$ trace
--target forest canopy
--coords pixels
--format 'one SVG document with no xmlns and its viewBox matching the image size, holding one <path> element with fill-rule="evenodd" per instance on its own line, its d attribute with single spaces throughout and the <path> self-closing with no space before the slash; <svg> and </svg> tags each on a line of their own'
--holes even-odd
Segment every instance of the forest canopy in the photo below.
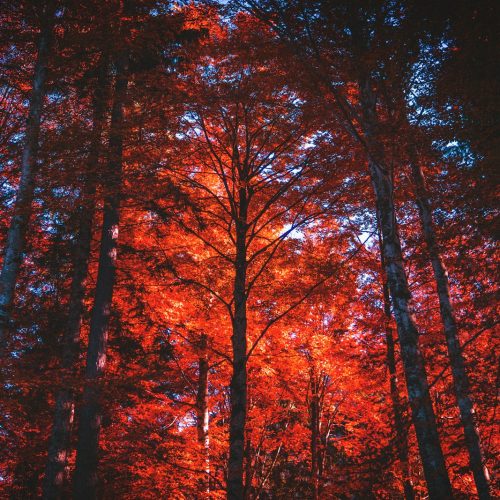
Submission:
<svg viewBox="0 0 500 500">
<path fill-rule="evenodd" d="M 226 0 L 173 1 L 151 0 L 5 0 L 0 9 L 0 497 L 15 499 L 352 499 L 498 498 L 498 231 L 497 176 L 500 153 L 499 3 L 492 0 Z"/>
</svg>

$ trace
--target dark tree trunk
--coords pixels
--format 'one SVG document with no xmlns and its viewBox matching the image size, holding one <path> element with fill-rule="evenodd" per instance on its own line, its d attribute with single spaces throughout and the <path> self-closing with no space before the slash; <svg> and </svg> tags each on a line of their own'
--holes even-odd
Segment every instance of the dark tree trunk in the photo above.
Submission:
<svg viewBox="0 0 500 500">
<path fill-rule="evenodd" d="M 97 497 L 97 475 L 99 436 L 101 427 L 100 390 L 100 380 L 104 373 L 106 364 L 106 352 L 109 324 L 116 270 L 119 215 L 119 207 L 121 195 L 123 132 L 123 110 L 128 80 L 126 74 L 126 57 L 122 54 L 118 59 L 116 65 L 116 78 L 111 120 L 109 144 L 109 162 L 105 190 L 104 210 L 97 281 L 91 319 L 85 372 L 86 382 L 80 415 L 74 490 L 74 498 L 89 500 Z"/>
<path fill-rule="evenodd" d="M 49 443 L 47 463 L 42 488 L 42 499 L 58 499 L 63 498 L 63 490 L 66 473 L 67 461 L 70 450 L 70 441 L 74 418 L 75 396 L 73 389 L 70 387 L 66 387 L 59 390 L 57 396 L 52 429 Z"/>
<path fill-rule="evenodd" d="M 247 397 L 247 340 L 246 336 L 247 330 L 247 314 L 246 310 L 247 304 L 246 279 L 247 265 L 247 244 L 246 240 L 247 228 L 247 195 L 245 189 L 241 188 L 239 192 L 239 212 L 236 224 L 236 247 L 235 276 L 233 293 L 234 305 L 234 312 L 232 320 L 232 329 L 233 371 L 230 386 L 231 405 L 230 428 L 230 444 L 228 466 L 227 495 L 230 500 L 241 500 L 244 494 L 243 475 L 243 466 L 245 449 L 245 433 Z"/>
<path fill-rule="evenodd" d="M 44 480 L 42 498 L 47 499 L 54 499 L 61 498 L 70 445 L 71 434 L 73 423 L 75 400 L 75 393 L 72 379 L 75 373 L 79 352 L 80 329 L 85 291 L 85 283 L 88 271 L 88 265 L 91 247 L 92 229 L 95 207 L 95 196 L 97 184 L 97 170 L 100 153 L 106 105 L 108 70 L 107 61 L 103 58 L 100 64 L 100 73 L 93 99 L 93 128 L 88 160 L 88 169 L 84 177 L 84 182 L 79 209 L 79 230 L 74 252 L 72 281 L 69 302 L 68 318 L 63 343 L 62 367 L 64 371 L 63 387 L 58 391 L 52 430 L 49 445 L 48 457 Z"/>
<path fill-rule="evenodd" d="M 422 228 L 434 274 L 440 307 L 440 312 L 447 344 L 449 359 L 452 371 L 455 393 L 460 413 L 461 423 L 464 429 L 465 441 L 469 456 L 469 462 L 474 478 L 479 498 L 483 500 L 491 498 L 489 486 L 489 473 L 484 463 L 479 434 L 475 419 L 473 403 L 470 394 L 470 385 L 460 344 L 455 316 L 450 296 L 447 270 L 442 260 L 434 229 L 432 217 L 432 210 L 423 172 L 413 153 L 411 161 L 411 167 Z"/>
<path fill-rule="evenodd" d="M 207 352 L 207 337 L 203 334 L 200 340 L 200 349 L 198 383 L 196 406 L 197 414 L 197 424 L 198 442 L 202 450 L 204 461 L 204 477 L 202 481 L 202 489 L 208 495 L 210 491 L 210 471 L 209 438 L 209 422 L 208 399 L 208 380 L 209 366 Z"/>
<path fill-rule="evenodd" d="M 397 449 L 403 481 L 404 494 L 406 500 L 414 500 L 415 494 L 412 482 L 409 461 L 408 438 L 407 426 L 404 417 L 403 407 L 399 392 L 397 385 L 397 379 L 394 342 L 392 328 L 387 327 L 386 332 L 387 354 L 387 363 L 390 379 L 390 389 L 397 443 Z"/>
<path fill-rule="evenodd" d="M 315 500 L 319 499 L 319 451 L 320 429 L 320 407 L 319 384 L 313 370 L 311 370 L 310 380 L 311 392 L 311 400 L 309 405 L 311 433 L 311 475 L 313 495 L 312 498 Z"/>
<path fill-rule="evenodd" d="M 381 226 L 384 262 L 398 333 L 410 405 L 421 458 L 430 498 L 441 499 L 452 498 L 452 491 L 439 438 L 436 420 L 432 405 L 424 362 L 419 346 L 419 336 L 412 309 L 411 296 L 405 271 L 401 245 L 397 229 L 396 215 L 394 203 L 392 174 L 384 160 L 383 151 L 375 136 L 377 126 L 376 101 L 368 78 L 360 84 L 360 95 L 364 116 L 364 135 L 369 155 L 369 167 Z"/>
<path fill-rule="evenodd" d="M 393 331 L 391 324 L 391 311 L 389 290 L 385 273 L 385 264 L 381 253 L 381 265 L 385 326 L 386 348 L 386 363 L 388 368 L 390 380 L 390 392 L 397 443 L 396 443 L 401 472 L 403 480 L 404 495 L 406 500 L 414 500 L 415 494 L 411 478 L 409 459 L 408 438 L 408 432 L 404 412 L 405 414 L 403 403 L 401 399 L 398 387 L 397 367 L 395 353 L 395 345 Z M 380 248 L 382 248 L 382 237 L 379 229 L 379 236 Z"/>
<path fill-rule="evenodd" d="M 32 204 L 34 193 L 36 168 L 39 145 L 39 138 L 49 54 L 52 41 L 55 16 L 54 2 L 48 2 L 45 11 L 42 15 L 41 30 L 38 41 L 38 52 L 34 72 L 29 108 L 29 112 L 26 124 L 25 141 L 21 163 L 21 174 L 14 207 L 14 213 L 9 226 L 0 277 L 0 349 L 5 352 L 6 335 L 10 321 L 10 310 L 13 302 L 15 290 L 26 241 L 26 234 L 32 210 Z"/>
</svg>

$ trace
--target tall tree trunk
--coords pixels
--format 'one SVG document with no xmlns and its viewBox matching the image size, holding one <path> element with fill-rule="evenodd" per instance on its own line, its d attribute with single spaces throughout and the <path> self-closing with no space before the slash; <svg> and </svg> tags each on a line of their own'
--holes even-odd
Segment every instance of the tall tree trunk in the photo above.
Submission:
<svg viewBox="0 0 500 500">
<path fill-rule="evenodd" d="M 200 340 L 200 354 L 198 368 L 199 372 L 198 377 L 198 385 L 196 405 L 197 415 L 197 426 L 198 442 L 202 450 L 204 462 L 204 477 L 202 481 L 202 489 L 208 496 L 210 492 L 210 476 L 209 433 L 208 389 L 208 378 L 209 366 L 207 352 L 207 336 L 203 334 Z"/>
<path fill-rule="evenodd" d="M 26 234 L 32 210 L 32 204 L 34 193 L 36 168 L 39 145 L 40 128 L 47 73 L 49 54 L 53 36 L 53 30 L 55 19 L 55 7 L 53 1 L 48 1 L 41 18 L 41 30 L 38 41 L 38 48 L 37 59 L 34 70 L 33 81 L 25 134 L 25 140 L 21 163 L 21 174 L 14 207 L 14 213 L 9 227 L 0 276 L 0 350 L 4 351 L 7 331 L 10 323 L 10 310 L 13 302 L 15 290 L 26 241 Z"/>
<path fill-rule="evenodd" d="M 318 500 L 319 496 L 319 449 L 320 427 L 320 407 L 319 384 L 313 369 L 312 368 L 310 376 L 311 398 L 309 412 L 310 410 L 311 440 L 311 473 L 313 496 L 312 495 L 313 500 Z"/>
<path fill-rule="evenodd" d="M 436 420 L 432 405 L 423 356 L 419 347 L 419 335 L 412 310 L 411 295 L 404 266 L 401 244 L 398 234 L 394 202 L 392 173 L 384 159 L 383 151 L 375 135 L 377 127 L 376 102 L 369 78 L 360 82 L 360 96 L 364 117 L 364 136 L 369 156 L 369 166 L 381 227 L 383 242 L 382 249 L 387 277 L 398 333 L 413 422 L 415 429 L 430 498 L 439 499 L 452 498 L 452 490 L 439 438 Z"/>
<path fill-rule="evenodd" d="M 234 312 L 232 320 L 232 329 L 233 371 L 230 386 L 231 409 L 230 422 L 230 442 L 228 466 L 227 497 L 231 500 L 241 500 L 244 494 L 243 477 L 243 469 L 245 441 L 245 431 L 247 404 L 247 314 L 246 310 L 247 304 L 246 279 L 247 267 L 247 244 L 246 240 L 247 226 L 247 194 L 245 188 L 239 188 L 239 212 L 236 224 L 236 247 L 235 276 L 233 292 L 234 306 Z M 245 179 L 240 179 L 243 184 Z"/>
<path fill-rule="evenodd" d="M 381 261 L 382 285 L 384 309 L 386 346 L 386 363 L 388 368 L 390 380 L 390 392 L 393 411 L 394 425 L 396 433 L 398 455 L 403 482 L 404 494 L 406 500 L 414 500 L 415 494 L 412 482 L 409 461 L 408 436 L 407 426 L 405 420 L 403 403 L 401 399 L 398 387 L 397 368 L 395 354 L 395 345 L 392 326 L 391 325 L 391 310 L 389 289 L 385 272 L 385 264 L 381 251 Z M 379 235 L 380 249 L 382 249 L 382 236 L 379 229 Z"/>
<path fill-rule="evenodd" d="M 109 144 L 109 160 L 101 240 L 97 281 L 91 319 L 85 372 L 86 382 L 80 415 L 74 488 L 74 498 L 89 500 L 97 497 L 97 468 L 101 422 L 100 393 L 100 380 L 104 373 L 106 364 L 106 351 L 110 316 L 116 271 L 119 216 L 119 207 L 121 195 L 123 136 L 123 110 L 128 82 L 126 74 L 126 55 L 121 53 L 116 62 L 116 78 L 111 120 Z"/>
<path fill-rule="evenodd" d="M 386 327 L 386 333 L 387 355 L 387 363 L 390 379 L 390 389 L 394 420 L 394 425 L 396 432 L 398 456 L 403 480 L 404 495 L 406 500 L 414 500 L 415 494 L 412 482 L 409 461 L 408 438 L 407 428 L 404 417 L 403 407 L 399 392 L 397 385 L 397 379 L 395 355 L 393 331 L 391 327 Z"/>
<path fill-rule="evenodd" d="M 479 498 L 483 500 L 491 498 L 489 486 L 489 473 L 484 463 L 479 434 L 475 419 L 473 403 L 470 394 L 470 384 L 459 339 L 457 326 L 449 290 L 448 274 L 440 253 L 439 246 L 436 239 L 432 217 L 432 209 L 423 171 L 416 160 L 416 153 L 412 151 L 411 165 L 413 181 L 415 186 L 416 201 L 418 206 L 422 228 L 434 274 L 440 307 L 440 312 L 447 344 L 449 359 L 452 371 L 455 393 L 460 413 L 461 423 L 464 429 L 465 441 L 469 456 L 469 462 L 474 478 Z"/>
<path fill-rule="evenodd" d="M 49 443 L 48 458 L 45 473 L 42 497 L 46 499 L 61 498 L 70 446 L 70 441 L 73 424 L 75 401 L 75 392 L 72 386 L 79 354 L 80 329 L 85 291 L 85 283 L 88 271 L 88 265 L 91 248 L 92 230 L 95 209 L 97 180 L 96 175 L 101 148 L 106 105 L 108 70 L 107 58 L 103 57 L 100 62 L 99 75 L 93 99 L 93 128 L 88 160 L 88 168 L 84 175 L 83 186 L 79 210 L 79 230 L 74 252 L 72 281 L 69 302 L 68 317 L 63 342 L 62 366 L 64 373 L 63 387 L 58 391 L 52 430 Z"/>
</svg>

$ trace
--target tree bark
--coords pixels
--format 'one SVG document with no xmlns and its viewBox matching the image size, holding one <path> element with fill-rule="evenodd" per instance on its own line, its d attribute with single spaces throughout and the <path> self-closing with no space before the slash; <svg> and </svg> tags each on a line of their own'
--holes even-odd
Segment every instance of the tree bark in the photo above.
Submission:
<svg viewBox="0 0 500 500">
<path fill-rule="evenodd" d="M 320 428 L 320 407 L 319 384 L 313 369 L 311 371 L 310 377 L 311 395 L 311 399 L 309 407 L 310 414 L 311 436 L 311 476 L 312 482 L 313 500 L 318 500 L 319 496 L 319 450 Z"/>
<path fill-rule="evenodd" d="M 384 312 L 385 321 L 386 353 L 386 362 L 389 373 L 390 381 L 390 392 L 397 443 L 396 443 L 398 455 L 403 482 L 404 495 L 406 500 L 415 500 L 415 494 L 412 482 L 409 462 L 408 437 L 407 427 L 404 416 L 404 409 L 398 387 L 397 368 L 395 354 L 395 345 L 391 320 L 390 294 L 385 273 L 385 262 L 381 251 L 381 262 L 382 284 Z M 379 229 L 379 235 L 380 249 L 382 249 L 382 236 Z"/>
<path fill-rule="evenodd" d="M 416 155 L 413 150 L 410 159 L 413 180 L 415 187 L 416 201 L 418 206 L 422 228 L 434 274 L 440 307 L 440 312 L 447 344 L 448 356 L 451 365 L 455 394 L 460 412 L 461 423 L 464 430 L 465 441 L 469 456 L 469 462 L 474 478 L 479 498 L 483 500 L 491 499 L 489 484 L 489 473 L 485 465 L 477 425 L 475 419 L 473 402 L 470 393 L 470 384 L 459 339 L 457 326 L 453 307 L 451 302 L 447 270 L 441 256 L 435 233 L 432 217 L 432 209 L 423 171 L 416 160 Z"/>
<path fill-rule="evenodd" d="M 12 305 L 17 281 L 26 241 L 26 234 L 32 210 L 32 204 L 35 186 L 35 178 L 38 154 L 41 118 L 43 107 L 50 49 L 52 42 L 55 19 L 55 9 L 54 2 L 48 2 L 42 15 L 41 30 L 38 41 L 38 47 L 37 58 L 34 70 L 32 89 L 30 99 L 28 116 L 26 124 L 25 139 L 21 163 L 21 174 L 14 207 L 14 213 L 9 227 L 0 277 L 0 349 L 5 352 L 6 335 L 10 324 L 10 312 Z"/>
<path fill-rule="evenodd" d="M 204 477 L 202 481 L 202 489 L 208 496 L 210 492 L 210 481 L 209 428 L 208 393 L 208 378 L 209 366 L 207 352 L 207 338 L 204 333 L 200 340 L 200 349 L 198 383 L 196 406 L 197 412 L 197 424 L 198 442 L 202 450 L 204 465 Z"/>
<path fill-rule="evenodd" d="M 57 396 L 52 429 L 49 443 L 48 456 L 42 488 L 42 499 L 58 499 L 63 498 L 63 489 L 68 456 L 70 451 L 70 439 L 74 418 L 75 396 L 71 387 L 66 387 L 59 390 Z"/>
<path fill-rule="evenodd" d="M 381 225 L 383 253 L 388 283 L 396 321 L 413 423 L 415 429 L 430 498 L 439 499 L 452 498 L 452 490 L 438 434 L 436 419 L 432 405 L 423 356 L 420 350 L 418 339 L 419 335 L 412 310 L 411 295 L 405 270 L 401 245 L 398 233 L 393 193 L 393 182 L 392 175 L 384 158 L 383 150 L 375 135 L 377 127 L 376 100 L 371 87 L 370 79 L 360 80 L 360 98 L 363 110 L 363 119 L 364 137 L 369 157 L 369 168 Z"/>
<path fill-rule="evenodd" d="M 228 465 L 227 496 L 230 500 L 241 500 L 244 494 L 243 475 L 243 469 L 245 441 L 245 431 L 247 404 L 247 314 L 246 310 L 247 304 L 246 279 L 247 267 L 247 244 L 246 240 L 247 228 L 247 194 L 245 188 L 239 188 L 239 212 L 236 224 L 236 247 L 235 276 L 233 292 L 234 306 L 234 312 L 232 320 L 233 333 L 231 338 L 233 354 L 233 371 L 230 386 L 231 407 L 230 426 L 230 444 Z M 245 179 L 240 179 L 243 184 Z"/>
<path fill-rule="evenodd" d="M 107 60 L 103 57 L 100 62 L 99 75 L 93 99 L 93 128 L 88 160 L 88 169 L 84 176 L 79 213 L 79 230 L 74 252 L 72 280 L 70 294 L 68 316 L 63 343 L 62 366 L 64 374 L 63 387 L 58 391 L 52 430 L 49 443 L 49 448 L 42 493 L 43 499 L 54 499 L 61 498 L 70 447 L 70 441 L 73 424 L 75 401 L 75 393 L 72 380 L 76 370 L 79 352 L 80 332 L 81 321 L 84 305 L 85 285 L 91 248 L 92 230 L 95 209 L 97 181 L 96 173 L 101 149 L 106 105 L 108 70 Z"/>
<path fill-rule="evenodd" d="M 97 281 L 91 319 L 85 373 L 86 382 L 80 416 L 74 489 L 74 498 L 88 500 L 97 498 L 97 472 L 100 428 L 102 418 L 100 404 L 101 394 L 100 381 L 106 368 L 106 353 L 109 323 L 116 272 L 119 219 L 119 209 L 121 194 L 123 135 L 123 111 L 128 82 L 126 71 L 126 55 L 121 53 L 116 62 L 116 78 L 111 120 L 109 144 L 109 160 L 101 240 Z"/>
<path fill-rule="evenodd" d="M 387 354 L 387 363 L 390 379 L 390 389 L 394 420 L 394 425 L 396 432 L 398 456 L 403 480 L 404 495 L 406 500 L 414 500 L 415 494 L 412 482 L 409 463 L 408 442 L 408 434 L 403 412 L 403 408 L 397 385 L 397 379 L 393 332 L 391 327 L 387 327 L 386 332 Z"/>
</svg>

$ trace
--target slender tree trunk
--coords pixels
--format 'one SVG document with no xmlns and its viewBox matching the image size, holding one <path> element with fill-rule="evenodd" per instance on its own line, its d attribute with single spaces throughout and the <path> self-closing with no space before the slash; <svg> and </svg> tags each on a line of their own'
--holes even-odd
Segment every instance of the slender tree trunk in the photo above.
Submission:
<svg viewBox="0 0 500 500">
<path fill-rule="evenodd" d="M 240 188 L 239 193 L 240 211 L 236 226 L 236 248 L 235 277 L 233 293 L 234 305 L 234 312 L 232 322 L 233 332 L 232 336 L 233 364 L 233 371 L 230 386 L 231 405 L 230 428 L 230 444 L 228 466 L 227 497 L 231 500 L 241 500 L 244 494 L 243 477 L 243 469 L 245 441 L 245 429 L 247 405 L 247 340 L 246 336 L 247 330 L 247 314 L 246 310 L 247 304 L 246 282 L 247 262 L 247 244 L 246 240 L 247 226 L 247 195 L 244 188 Z"/>
<path fill-rule="evenodd" d="M 390 391 L 397 442 L 397 449 L 403 481 L 404 495 L 406 500 L 414 500 L 415 494 L 412 482 L 409 461 L 408 436 L 407 426 L 405 422 L 403 406 L 398 387 L 397 368 L 395 354 L 395 345 L 391 320 L 390 294 L 384 269 L 385 269 L 385 264 L 381 253 L 381 264 L 385 325 L 385 332 L 387 352 L 386 353 L 386 363 L 388 368 L 390 380 Z M 379 230 L 379 236 L 380 248 L 382 248 L 382 237 Z"/>
<path fill-rule="evenodd" d="M 311 370 L 310 381 L 311 389 L 310 414 L 311 436 L 311 474 L 313 494 L 313 500 L 318 500 L 319 496 L 319 454 L 320 416 L 319 385 L 313 370 Z"/>
<path fill-rule="evenodd" d="M 38 153 L 40 128 L 47 73 L 47 68 L 55 18 L 55 11 L 54 2 L 48 2 L 41 23 L 41 30 L 38 41 L 38 48 L 37 59 L 34 70 L 33 82 L 26 125 L 25 140 L 21 163 L 21 174 L 14 207 L 14 213 L 9 226 L 0 277 L 0 350 L 5 351 L 6 334 L 10 323 L 10 310 L 13 302 L 15 290 L 26 241 L 26 234 L 32 210 L 32 204 L 34 193 L 36 168 Z"/>
<path fill-rule="evenodd" d="M 432 210 L 423 172 L 416 160 L 416 155 L 412 153 L 411 163 L 412 175 L 415 187 L 416 197 L 422 228 L 435 278 L 440 307 L 440 312 L 447 344 L 449 359 L 452 371 L 455 393 L 460 413 L 461 423 L 464 429 L 465 441 L 469 456 L 469 462 L 474 478 L 479 498 L 483 500 L 491 498 L 489 486 L 489 473 L 484 463 L 479 434 L 475 419 L 473 403 L 470 394 L 470 385 L 460 344 L 457 326 L 449 290 L 448 274 L 441 256 L 434 229 L 432 217 Z"/>
<path fill-rule="evenodd" d="M 403 480 L 404 495 L 406 500 L 412 500 L 416 497 L 412 483 L 409 462 L 408 437 L 407 427 L 405 422 L 402 403 L 397 385 L 396 363 L 395 359 L 394 340 L 392 328 L 387 327 L 386 332 L 387 354 L 387 363 L 390 379 L 390 389 L 394 418 L 394 424 L 396 432 L 398 456 Z"/>
<path fill-rule="evenodd" d="M 85 285 L 91 248 L 92 228 L 95 209 L 95 198 L 97 183 L 96 172 L 100 154 L 106 104 L 108 69 L 107 60 L 103 57 L 100 64 L 100 73 L 96 86 L 93 102 L 93 128 L 88 160 L 88 169 L 85 175 L 79 210 L 79 230 L 74 253 L 73 272 L 69 303 L 68 318 L 63 343 L 62 367 L 65 375 L 63 386 L 58 392 L 52 430 L 49 445 L 48 458 L 45 473 L 42 497 L 46 499 L 54 499 L 61 498 L 70 446 L 70 440 L 73 423 L 75 400 L 75 393 L 72 379 L 75 373 L 79 352 L 80 330 L 85 290 Z"/>
<path fill-rule="evenodd" d="M 432 405 L 423 356 L 419 347 L 419 335 L 413 314 L 411 297 L 404 265 L 402 250 L 397 228 L 396 216 L 394 203 L 392 174 L 387 168 L 382 149 L 375 136 L 377 123 L 376 110 L 376 100 L 372 90 L 370 80 L 360 82 L 360 95 L 364 116 L 364 135 L 369 155 L 369 166 L 381 227 L 383 242 L 382 248 L 388 283 L 396 321 L 413 423 L 415 429 L 430 499 L 440 499 L 452 498 L 452 490 L 439 438 L 436 420 Z"/>
<path fill-rule="evenodd" d="M 106 189 L 98 271 L 94 301 L 91 318 L 85 373 L 86 383 L 80 416 L 74 489 L 74 497 L 83 500 L 97 499 L 97 472 L 100 431 L 101 427 L 100 388 L 100 380 L 104 374 L 106 363 L 106 352 L 109 324 L 116 270 L 119 215 L 119 208 L 121 193 L 123 135 L 123 110 L 128 80 L 126 74 L 126 56 L 121 54 L 116 63 L 116 78 L 110 130 L 108 175 Z"/>
<path fill-rule="evenodd" d="M 196 407 L 197 411 L 197 424 L 198 442 L 202 449 L 204 460 L 204 477 L 202 483 L 202 489 L 208 496 L 210 492 L 210 481 L 209 428 L 208 393 L 208 378 L 209 366 L 207 352 L 207 338 L 204 333 L 200 340 L 200 348 L 198 384 Z"/>
<path fill-rule="evenodd" d="M 71 431 L 73 426 L 75 401 L 74 392 L 71 388 L 66 387 L 59 390 L 56 399 L 56 404 L 51 434 L 49 443 L 48 456 L 42 490 L 42 498 L 47 499 L 58 499 L 63 497 L 63 489 L 68 456 L 70 449 L 70 441 Z"/>
</svg>

